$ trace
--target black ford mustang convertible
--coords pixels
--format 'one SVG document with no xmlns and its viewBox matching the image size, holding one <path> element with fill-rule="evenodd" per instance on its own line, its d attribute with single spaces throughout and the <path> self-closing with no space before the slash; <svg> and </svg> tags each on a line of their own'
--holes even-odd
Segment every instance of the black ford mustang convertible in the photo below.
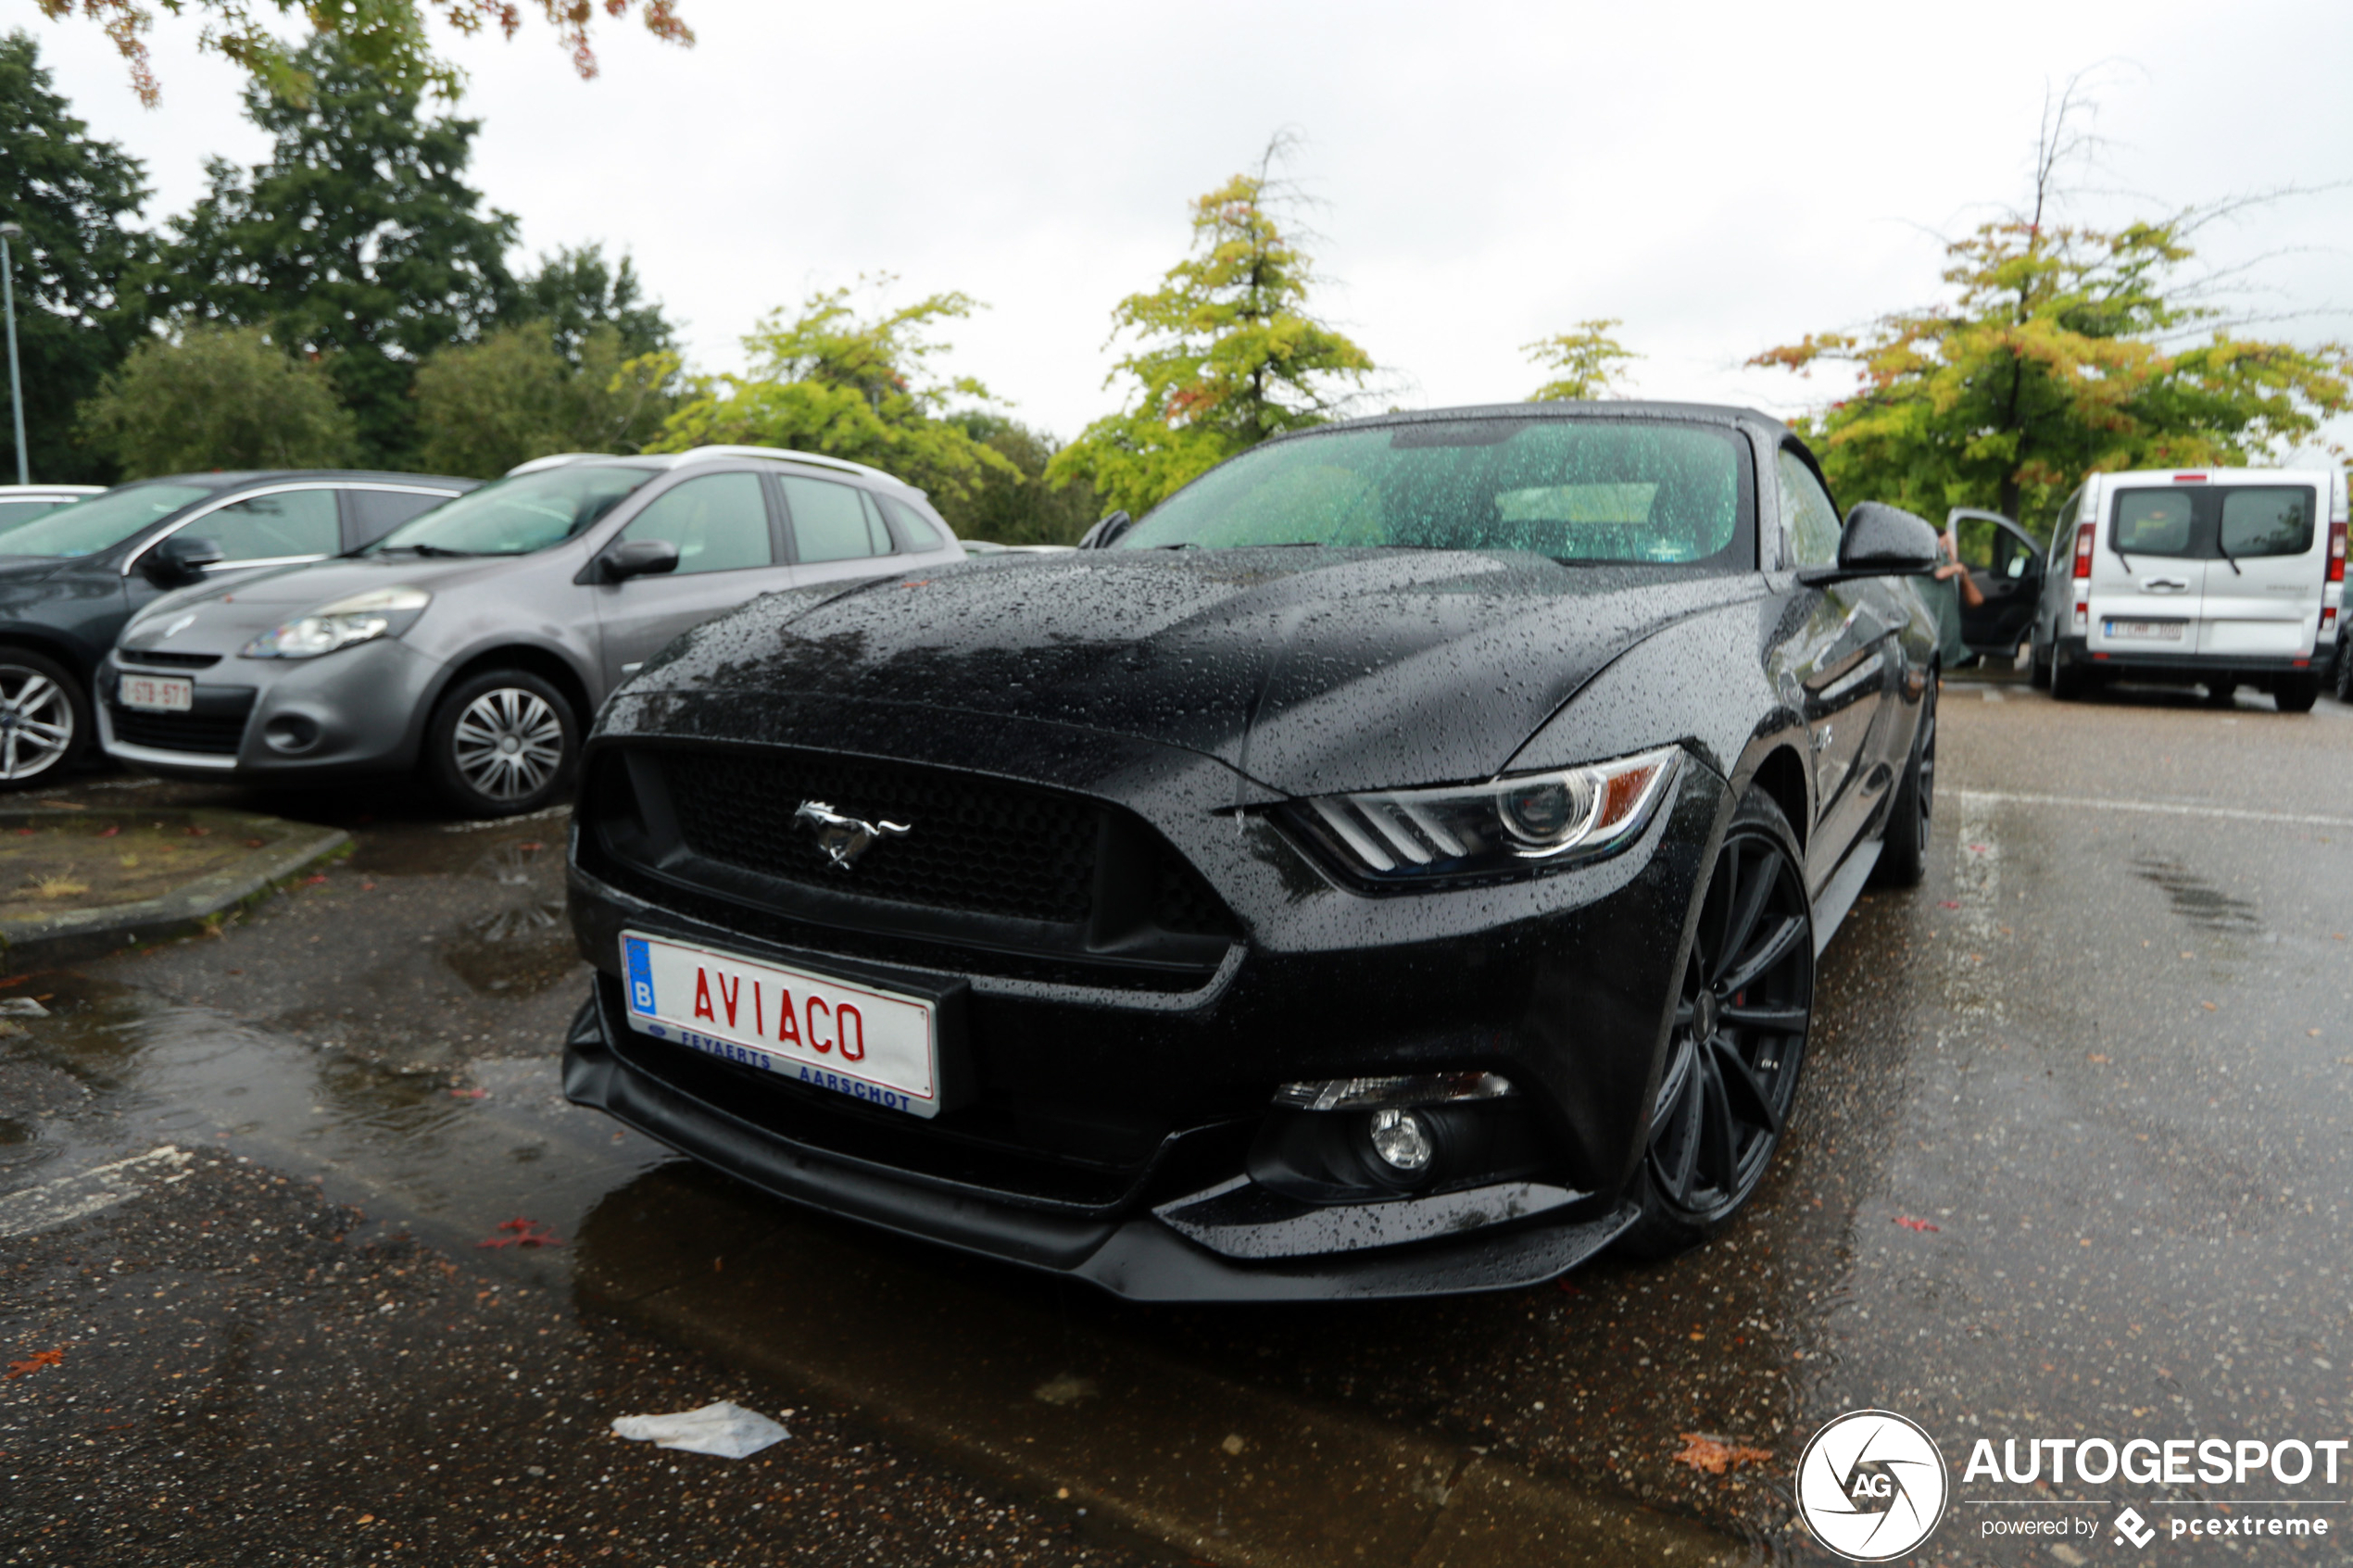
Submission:
<svg viewBox="0 0 2353 1568">
<path fill-rule="evenodd" d="M 1356 420 L 1269 442 L 1206 474 L 1135 523 L 1114 517 L 1078 554 L 996 557 L 924 574 L 768 596 L 680 640 L 612 697 L 586 747 L 573 839 L 572 916 L 598 978 L 567 1043 L 567 1094 L 777 1196 L 1149 1299 L 1439 1294 L 1538 1283 L 1616 1241 L 1655 1255 L 1704 1239 L 1756 1189 L 1792 1112 L 1812 1016 L 1816 956 L 1869 877 L 1904 886 L 1919 879 L 1934 784 L 1934 626 L 1910 577 L 1934 566 L 1933 531 L 1912 515 L 1866 502 L 1841 522 L 1814 459 L 1782 425 L 1741 409 L 1624 403 L 1466 408 Z"/>
</svg>

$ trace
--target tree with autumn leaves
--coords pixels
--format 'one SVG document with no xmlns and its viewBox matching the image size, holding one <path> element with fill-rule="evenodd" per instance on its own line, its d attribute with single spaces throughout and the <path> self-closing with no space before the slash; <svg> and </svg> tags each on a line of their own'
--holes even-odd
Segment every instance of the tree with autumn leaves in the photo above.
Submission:
<svg viewBox="0 0 2353 1568">
<path fill-rule="evenodd" d="M 1955 505 L 1990 507 L 2039 528 L 2090 471 L 2271 463 L 2348 406 L 2353 352 L 2334 342 L 2309 347 L 2248 336 L 2206 295 L 2193 265 L 2199 231 L 2256 203 L 2221 203 L 2110 228 L 2067 221 L 2057 214 L 2061 166 L 2083 146 L 2068 123 L 2080 107 L 2062 95 L 2041 137 L 2032 203 L 1946 243 L 1948 297 L 1918 309 L 1890 313 L 1859 329 L 1818 333 L 1760 353 L 1749 363 L 1806 373 L 1824 365 L 1844 367 L 1857 378 L 1855 391 L 1798 423 L 1840 494 L 1886 500 L 1934 517 Z"/>
<path fill-rule="evenodd" d="M 1375 366 L 1365 350 L 1308 312 L 1308 294 L 1316 281 L 1310 259 L 1284 232 L 1278 219 L 1284 190 L 1271 171 L 1288 145 L 1278 137 L 1252 173 L 1240 174 L 1193 202 L 1191 253 L 1165 274 L 1159 289 L 1125 297 L 1114 310 L 1114 340 L 1127 334 L 1134 341 L 1109 380 L 1133 383 L 1125 407 L 1090 423 L 1045 470 L 1050 483 L 1088 483 L 1108 506 L 1139 515 L 1207 469 L 1272 436 L 1323 422 L 1342 410 Z"/>
</svg>

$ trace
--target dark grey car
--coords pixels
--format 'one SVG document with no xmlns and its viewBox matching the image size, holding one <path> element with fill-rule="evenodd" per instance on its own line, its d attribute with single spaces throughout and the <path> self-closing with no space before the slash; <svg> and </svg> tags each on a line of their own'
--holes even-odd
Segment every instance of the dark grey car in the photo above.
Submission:
<svg viewBox="0 0 2353 1568">
<path fill-rule="evenodd" d="M 67 506 L 42 505 L 10 517 L 0 505 L 0 789 L 14 789 L 54 777 L 91 744 L 94 671 L 129 619 L 159 596 L 187 583 L 237 578 L 274 566 L 317 560 L 364 546 L 410 518 L 477 485 L 472 479 L 371 471 L 282 470 L 184 474 L 137 482 Z"/>
<path fill-rule="evenodd" d="M 681 455 L 575 458 L 533 465 L 413 521 L 356 556 L 247 579 L 228 593 L 202 587 L 157 601 L 128 625 L 102 674 L 101 735 L 110 756 L 164 773 L 281 785 L 421 769 L 454 807 L 472 815 L 506 815 L 546 806 L 564 786 L 589 720 L 609 691 L 677 634 L 769 591 L 888 574 L 963 559 L 963 548 L 920 492 L 873 468 L 817 456 L 751 447 L 702 447 Z"/>
</svg>

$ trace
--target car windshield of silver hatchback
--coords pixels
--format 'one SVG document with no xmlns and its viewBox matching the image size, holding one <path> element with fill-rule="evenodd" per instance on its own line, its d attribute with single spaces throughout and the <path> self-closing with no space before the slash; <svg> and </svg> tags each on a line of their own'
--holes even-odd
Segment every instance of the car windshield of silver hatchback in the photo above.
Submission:
<svg viewBox="0 0 2353 1568">
<path fill-rule="evenodd" d="M 1529 551 L 1569 562 L 1695 564 L 1721 555 L 1735 543 L 1741 516 L 1740 453 L 1729 431 L 1660 421 L 1501 417 L 1341 430 L 1269 444 L 1212 470 L 1162 505 L 1115 542 L 1120 549 L 1300 545 L 1488 551 Z"/>
<path fill-rule="evenodd" d="M 510 478 L 468 493 L 420 515 L 366 549 L 368 555 L 411 553 L 423 556 L 522 555 L 546 548 L 585 532 L 660 470 L 626 465 L 571 466 Z"/>
<path fill-rule="evenodd" d="M 215 493 L 210 487 L 182 484 L 155 483 L 127 486 L 81 503 L 0 528 L 0 556 L 79 558 L 108 549 L 161 519 Z"/>
</svg>

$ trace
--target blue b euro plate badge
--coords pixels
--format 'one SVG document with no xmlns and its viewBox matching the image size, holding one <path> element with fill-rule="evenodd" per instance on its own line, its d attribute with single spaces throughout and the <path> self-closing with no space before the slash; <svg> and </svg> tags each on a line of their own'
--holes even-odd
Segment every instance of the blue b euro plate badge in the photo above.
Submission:
<svg viewBox="0 0 2353 1568">
<path fill-rule="evenodd" d="M 648 944 L 643 938 L 625 937 L 623 941 L 626 961 L 628 992 L 632 1010 L 651 1014 L 657 1010 Z"/>
</svg>

